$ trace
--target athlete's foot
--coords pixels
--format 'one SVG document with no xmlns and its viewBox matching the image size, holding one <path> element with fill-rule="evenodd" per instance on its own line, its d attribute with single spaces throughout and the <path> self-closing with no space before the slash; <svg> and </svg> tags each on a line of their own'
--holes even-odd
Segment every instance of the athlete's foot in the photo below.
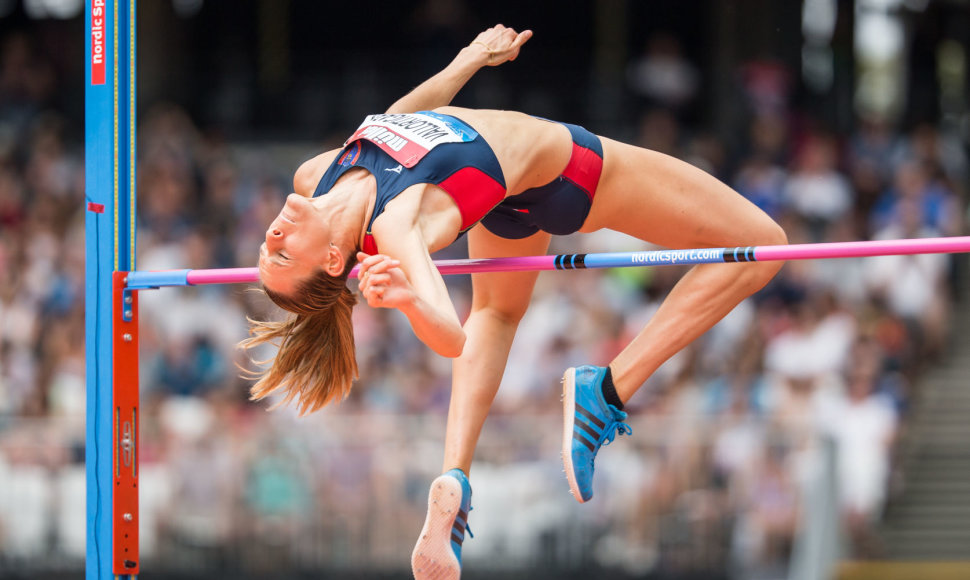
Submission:
<svg viewBox="0 0 970 580">
<path fill-rule="evenodd" d="M 564 422 L 562 444 L 562 458 L 570 491 L 578 502 L 584 503 L 593 497 L 592 485 L 595 457 L 601 446 L 612 442 L 617 433 L 624 435 L 632 433 L 631 427 L 622 422 L 627 417 L 626 413 L 607 403 L 602 394 L 602 383 L 607 369 L 603 367 L 583 366 L 567 369 L 563 378 L 563 398 Z"/>
<path fill-rule="evenodd" d="M 471 487 L 465 474 L 459 469 L 452 469 L 434 480 L 430 488 L 426 521 L 412 553 L 412 569 L 415 580 L 459 580 L 461 573 L 461 553 L 465 532 L 468 528 L 467 519 L 471 506 Z"/>
</svg>

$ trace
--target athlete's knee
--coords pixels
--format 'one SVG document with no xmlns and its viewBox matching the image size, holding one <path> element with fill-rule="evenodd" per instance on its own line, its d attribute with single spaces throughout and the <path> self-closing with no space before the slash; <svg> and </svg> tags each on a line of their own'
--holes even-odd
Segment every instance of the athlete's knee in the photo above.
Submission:
<svg viewBox="0 0 970 580">
<path fill-rule="evenodd" d="M 766 216 L 765 222 L 756 232 L 752 232 L 752 246 L 784 245 L 788 243 L 787 235 L 782 227 Z M 772 279 L 785 264 L 781 261 L 771 261 L 751 265 L 747 272 L 752 285 L 755 290 L 760 289 Z"/>
<path fill-rule="evenodd" d="M 501 284 L 495 283 L 475 287 L 472 303 L 472 312 L 477 312 L 498 322 L 516 327 L 526 313 L 531 300 L 532 291 L 535 279 L 521 276 L 514 276 L 504 279 Z"/>
<path fill-rule="evenodd" d="M 783 228 L 776 222 L 770 218 L 766 218 L 764 223 L 755 234 L 758 239 L 751 244 L 754 245 L 784 245 L 788 243 L 787 235 Z"/>
<path fill-rule="evenodd" d="M 784 245 L 788 243 L 787 234 L 779 224 L 766 214 L 759 211 L 758 213 L 750 216 L 745 220 L 737 225 L 741 227 L 735 228 L 732 235 L 733 243 L 727 245 L 759 246 Z"/>
<path fill-rule="evenodd" d="M 529 304 L 486 304 L 477 307 L 473 307 L 473 314 L 488 317 L 492 322 L 515 329 L 519 325 L 527 310 Z"/>
</svg>

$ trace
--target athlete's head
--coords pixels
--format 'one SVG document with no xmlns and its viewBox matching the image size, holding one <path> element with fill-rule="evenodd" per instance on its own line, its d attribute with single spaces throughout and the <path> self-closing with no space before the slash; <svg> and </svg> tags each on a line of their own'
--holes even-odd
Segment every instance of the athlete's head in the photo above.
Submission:
<svg viewBox="0 0 970 580">
<path fill-rule="evenodd" d="M 281 404 L 296 398 L 301 413 L 311 412 L 334 400 L 346 397 L 357 374 L 351 314 L 357 298 L 346 285 L 349 273 L 356 262 L 356 251 L 349 251 L 347 256 L 332 242 L 330 220 L 305 197 L 293 193 L 266 232 L 266 240 L 259 251 L 259 270 L 264 292 L 276 305 L 293 314 L 283 321 L 258 321 L 250 319 L 250 337 L 240 344 L 247 349 L 269 342 L 279 347 L 274 361 L 256 361 L 267 367 L 254 375 L 259 379 L 251 389 L 252 399 L 260 399 L 278 391 L 285 392 Z"/>
<path fill-rule="evenodd" d="M 296 289 L 300 284 L 307 281 L 321 269 L 336 277 L 343 271 L 345 258 L 338 247 L 333 243 L 333 234 L 330 216 L 321 210 L 305 197 L 294 193 L 288 196 L 282 209 L 266 231 L 264 244 L 259 247 L 258 265 L 261 281 L 266 288 L 279 295 L 293 296 Z"/>
</svg>

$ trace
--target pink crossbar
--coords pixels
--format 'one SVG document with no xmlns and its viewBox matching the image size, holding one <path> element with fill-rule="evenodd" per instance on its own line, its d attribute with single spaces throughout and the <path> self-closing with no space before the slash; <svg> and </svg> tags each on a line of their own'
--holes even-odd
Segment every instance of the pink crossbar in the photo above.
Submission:
<svg viewBox="0 0 970 580">
<path fill-rule="evenodd" d="M 467 274 L 472 273 L 651 266 L 662 265 L 765 261 L 775 261 L 867 257 L 895 255 L 970 252 L 970 236 L 917 239 L 903 239 L 727 248 L 710 248 L 591 254 L 574 254 L 435 261 L 441 274 Z M 251 283 L 259 281 L 258 269 L 254 268 L 230 268 L 230 269 L 184 270 L 157 272 L 129 272 L 128 287 L 135 289 L 188 285 Z M 349 275 L 356 278 L 357 267 Z"/>
</svg>

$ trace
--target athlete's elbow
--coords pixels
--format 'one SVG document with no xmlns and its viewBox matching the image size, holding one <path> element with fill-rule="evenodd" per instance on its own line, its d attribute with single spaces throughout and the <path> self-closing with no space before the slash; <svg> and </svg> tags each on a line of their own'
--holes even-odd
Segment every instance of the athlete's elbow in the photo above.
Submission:
<svg viewBox="0 0 970 580">
<path fill-rule="evenodd" d="M 440 347 L 437 351 L 439 355 L 449 358 L 456 358 L 462 355 L 466 339 L 465 335 L 463 332 L 455 339 L 447 342 Z"/>
</svg>

